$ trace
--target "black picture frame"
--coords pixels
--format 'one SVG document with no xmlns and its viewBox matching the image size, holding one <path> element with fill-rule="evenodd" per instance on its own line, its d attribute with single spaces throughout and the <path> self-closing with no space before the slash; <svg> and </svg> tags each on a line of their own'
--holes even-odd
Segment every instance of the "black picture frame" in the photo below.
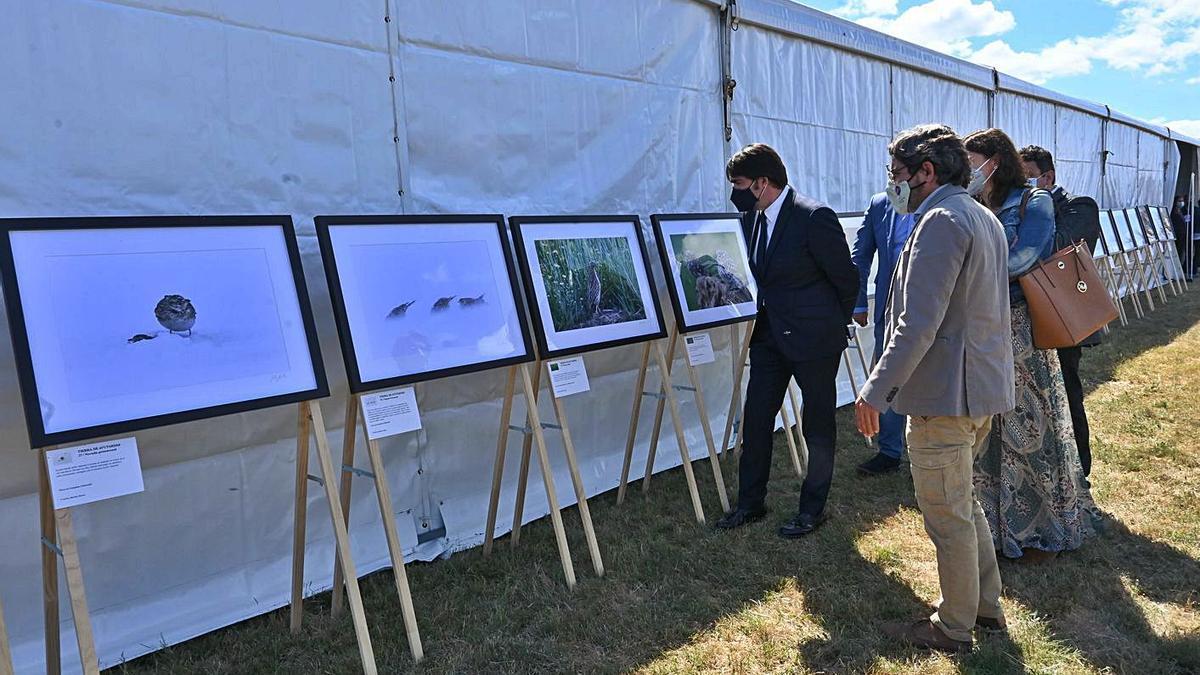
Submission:
<svg viewBox="0 0 1200 675">
<path fill-rule="evenodd" d="M 0 274 L 26 424 L 32 448 L 42 448 L 124 434 L 160 427 L 264 409 L 328 397 L 329 390 L 310 300 L 307 290 L 293 223 L 291 215 L 226 215 L 222 216 L 109 216 L 14 218 L 0 219 Z M 30 230 L 80 230 L 219 227 L 236 227 L 241 226 L 273 226 L 281 228 L 294 283 L 314 377 L 315 387 L 285 394 L 192 409 L 55 432 L 46 433 L 40 409 L 38 391 L 10 237 L 11 232 Z"/>
<path fill-rule="evenodd" d="M 1116 214 L 1116 209 L 1107 211 L 1111 226 L 1109 231 L 1112 234 L 1115 241 L 1111 242 L 1106 242 L 1105 246 L 1111 256 L 1116 253 L 1124 253 L 1128 252 L 1122 238 Z M 1117 251 L 1113 253 L 1111 244 L 1115 244 Z M 1105 233 L 1102 227 L 1102 234 Z M 1122 218 L 1124 218 L 1123 211 Z"/>
<path fill-rule="evenodd" d="M 503 216 L 498 214 L 441 214 L 424 216 L 404 215 L 321 215 L 314 218 L 322 259 L 343 358 L 351 391 L 356 394 L 500 368 L 532 362 L 535 358 L 523 296 L 518 285 L 519 281 Z M 521 339 L 525 352 L 523 356 L 505 358 L 381 379 L 363 381 L 360 373 L 330 231 L 331 227 L 346 225 L 426 225 L 443 224 L 491 224 L 495 226 L 501 246 L 513 302 L 520 319 Z"/>
<path fill-rule="evenodd" d="M 653 340 L 665 338 L 667 334 L 655 281 L 639 216 L 634 215 L 595 215 L 591 216 L 513 216 L 508 219 L 513 238 L 516 257 L 538 348 L 538 358 L 542 360 L 553 359 L 618 347 L 642 343 Z M 529 261 L 526 257 L 521 227 L 525 225 L 588 223 L 599 223 L 616 222 L 627 223 L 635 232 L 638 244 L 638 252 L 647 275 L 647 281 L 650 287 L 651 303 L 659 329 L 654 333 L 554 350 L 549 349 L 545 335 L 545 327 L 537 300 Z"/>
<path fill-rule="evenodd" d="M 737 223 L 739 236 L 743 237 L 743 242 L 749 252 L 749 243 L 744 241 L 744 234 L 742 224 L 742 213 L 734 213 L 654 214 L 650 216 L 655 238 L 656 246 L 661 262 L 678 333 L 683 334 L 692 333 L 746 322 L 757 319 L 756 313 L 709 322 L 691 324 L 687 321 L 683 306 L 684 299 L 679 297 L 678 292 L 672 278 L 674 272 L 671 268 L 670 257 L 665 236 L 662 231 L 661 222 L 696 220 L 731 220 Z"/>
</svg>

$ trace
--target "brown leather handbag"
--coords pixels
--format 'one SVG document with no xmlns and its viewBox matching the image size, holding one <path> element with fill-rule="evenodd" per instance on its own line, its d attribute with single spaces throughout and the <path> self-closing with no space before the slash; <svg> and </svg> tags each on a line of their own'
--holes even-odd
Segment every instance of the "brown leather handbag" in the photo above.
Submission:
<svg viewBox="0 0 1200 675">
<path fill-rule="evenodd" d="M 1034 346 L 1039 349 L 1073 347 L 1119 316 L 1118 311 L 1101 279 L 1086 244 L 1080 241 L 1057 252 L 1018 278 L 1028 304 L 1031 321 Z"/>
</svg>

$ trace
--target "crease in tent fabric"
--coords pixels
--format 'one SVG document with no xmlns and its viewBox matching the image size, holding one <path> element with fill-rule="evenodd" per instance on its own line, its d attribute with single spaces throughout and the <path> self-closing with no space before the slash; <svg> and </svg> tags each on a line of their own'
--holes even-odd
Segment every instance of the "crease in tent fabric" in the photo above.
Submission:
<svg viewBox="0 0 1200 675">
<path fill-rule="evenodd" d="M 386 50 L 366 42 L 339 40 L 306 33 L 267 27 L 197 10 L 190 10 L 182 8 L 154 5 L 134 0 L 91 0 L 97 4 L 110 5 L 193 20 L 205 20 L 235 28 L 262 32 L 302 40 L 307 40 L 331 46 L 383 54 Z"/>
</svg>

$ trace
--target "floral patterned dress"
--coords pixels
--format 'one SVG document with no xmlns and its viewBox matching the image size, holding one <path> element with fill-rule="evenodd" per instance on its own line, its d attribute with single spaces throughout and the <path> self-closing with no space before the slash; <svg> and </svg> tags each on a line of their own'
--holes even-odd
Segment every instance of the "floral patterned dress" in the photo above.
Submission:
<svg viewBox="0 0 1200 675">
<path fill-rule="evenodd" d="M 978 498 L 989 524 L 996 550 L 1008 558 L 1022 557 L 1022 549 L 1030 548 L 1050 552 L 1070 551 L 1080 547 L 1085 538 L 1095 533 L 1099 521 L 1098 514 L 1083 473 L 1073 432 L 1061 369 L 1056 351 L 1034 349 L 1027 303 L 1020 301 L 1012 305 L 1012 338 L 1016 376 L 1016 409 L 995 417 L 989 443 L 976 459 L 974 481 Z"/>
</svg>

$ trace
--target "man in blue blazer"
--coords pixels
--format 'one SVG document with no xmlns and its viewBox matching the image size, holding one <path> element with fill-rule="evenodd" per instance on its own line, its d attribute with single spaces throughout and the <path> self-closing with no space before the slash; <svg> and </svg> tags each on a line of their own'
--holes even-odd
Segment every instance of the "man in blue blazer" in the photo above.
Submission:
<svg viewBox="0 0 1200 675">
<path fill-rule="evenodd" d="M 837 372 L 847 341 L 846 329 L 857 295 L 858 278 L 843 231 L 832 208 L 801 195 L 788 184 L 786 167 L 774 149 L 760 143 L 743 148 L 729 160 L 725 171 L 733 189 L 730 199 L 743 215 L 743 230 L 750 254 L 751 270 L 758 288 L 756 321 L 750 342 L 750 370 L 743 421 L 743 450 L 739 467 L 739 494 L 737 506 L 716 523 L 720 529 L 736 528 L 764 517 L 776 415 L 781 407 L 790 380 L 795 377 L 803 397 L 803 432 L 809 452 L 808 471 L 800 492 L 798 510 L 794 518 L 778 529 L 782 538 L 798 538 L 814 532 L 826 519 L 825 506 L 832 482 L 836 436 Z"/>
<path fill-rule="evenodd" d="M 854 244 L 852 257 L 859 274 L 859 290 L 853 318 L 858 325 L 865 327 L 868 322 L 868 284 L 873 258 L 878 257 L 878 269 L 875 280 L 874 337 L 875 346 L 872 364 L 878 362 L 884 343 L 885 315 L 893 272 L 905 243 L 913 227 L 913 217 L 909 215 L 897 216 L 884 192 L 873 196 Z M 878 438 L 879 451 L 874 457 L 859 465 L 858 470 L 865 475 L 884 474 L 898 469 L 905 447 L 905 417 L 888 408 L 881 416 Z"/>
</svg>

